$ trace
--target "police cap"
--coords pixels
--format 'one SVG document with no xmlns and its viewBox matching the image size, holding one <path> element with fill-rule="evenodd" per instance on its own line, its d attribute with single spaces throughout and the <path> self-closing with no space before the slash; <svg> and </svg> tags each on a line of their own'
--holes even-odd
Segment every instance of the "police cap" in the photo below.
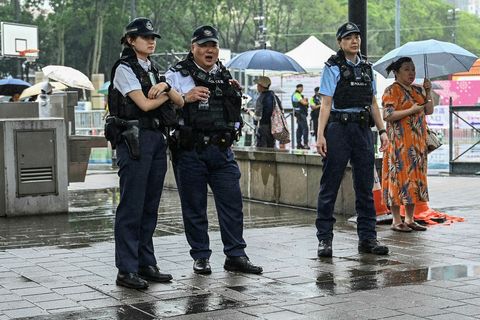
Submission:
<svg viewBox="0 0 480 320">
<path fill-rule="evenodd" d="M 341 39 L 345 37 L 350 34 L 355 33 L 361 34 L 360 30 L 357 25 L 351 22 L 346 22 L 348 23 L 343 24 L 338 30 L 336 34 L 337 39 Z"/>
<path fill-rule="evenodd" d="M 194 31 L 192 36 L 191 43 L 195 43 L 202 44 L 211 41 L 217 43 L 219 42 L 218 33 L 218 31 L 213 27 L 208 25 L 204 25 L 199 27 Z"/>
<path fill-rule="evenodd" d="M 151 20 L 143 17 L 138 17 L 140 18 L 136 18 L 129 23 L 126 28 L 125 33 L 127 35 L 149 36 L 153 36 L 158 38 L 162 38 L 159 34 L 155 32 Z"/>
</svg>

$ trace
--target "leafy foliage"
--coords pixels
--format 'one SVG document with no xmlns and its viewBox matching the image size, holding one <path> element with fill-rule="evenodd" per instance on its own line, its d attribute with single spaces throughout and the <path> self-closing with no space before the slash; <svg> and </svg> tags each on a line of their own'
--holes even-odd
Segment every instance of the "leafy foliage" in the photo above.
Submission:
<svg viewBox="0 0 480 320">
<path fill-rule="evenodd" d="M 89 75 L 93 72 L 104 73 L 108 79 L 111 67 L 121 51 L 120 41 L 124 28 L 130 20 L 130 0 L 11 0 L 10 4 L 0 4 L 0 21 L 16 22 L 37 25 L 39 30 L 40 65 L 62 64 L 74 67 Z M 252 49 L 255 44 L 258 22 L 253 18 L 260 15 L 260 0 L 247 2 L 228 0 L 135 0 L 137 15 L 150 18 L 162 37 L 157 42 L 157 52 L 175 54 L 189 50 L 191 33 L 197 27 L 203 24 L 212 24 L 220 30 L 220 46 L 236 52 Z M 334 35 L 339 25 L 348 20 L 348 0 L 264 0 L 264 14 L 268 37 L 273 49 L 284 52 L 292 49 L 313 34 L 333 49 L 338 49 Z M 455 22 L 447 17 L 449 6 L 446 2 L 437 0 L 410 0 L 401 2 L 401 43 L 431 38 L 451 42 L 454 29 L 456 43 L 475 53 L 480 54 L 480 44 L 473 35 L 480 33 L 480 18 L 463 12 L 458 13 Z M 394 47 L 395 1 L 387 0 L 368 1 L 368 54 L 374 61 Z M 0 75 L 19 73 L 19 66 L 10 59 L 0 60 Z"/>
</svg>

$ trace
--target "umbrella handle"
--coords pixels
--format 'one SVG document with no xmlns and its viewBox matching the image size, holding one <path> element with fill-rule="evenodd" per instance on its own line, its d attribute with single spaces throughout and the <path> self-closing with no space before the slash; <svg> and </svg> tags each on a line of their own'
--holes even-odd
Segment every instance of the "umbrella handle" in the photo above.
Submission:
<svg viewBox="0 0 480 320">
<path fill-rule="evenodd" d="M 428 63 L 427 61 L 428 59 L 426 54 L 424 54 L 424 70 L 425 78 L 429 78 L 428 75 Z"/>
</svg>

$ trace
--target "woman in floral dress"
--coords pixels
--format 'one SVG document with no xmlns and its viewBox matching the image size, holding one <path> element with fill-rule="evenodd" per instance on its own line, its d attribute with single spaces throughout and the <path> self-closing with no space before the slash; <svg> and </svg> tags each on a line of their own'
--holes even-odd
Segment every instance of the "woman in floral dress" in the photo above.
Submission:
<svg viewBox="0 0 480 320">
<path fill-rule="evenodd" d="M 425 227 L 415 222 L 413 217 L 416 202 L 428 202 L 427 176 L 427 147 L 426 143 L 427 135 L 426 115 L 433 114 L 433 105 L 431 95 L 431 83 L 428 79 L 424 80 L 423 87 L 413 84 L 415 77 L 415 66 L 410 57 L 402 57 L 387 67 L 387 72 L 393 72 L 395 76 L 395 82 L 386 89 L 382 99 L 384 111 L 384 119 L 387 123 L 387 132 L 390 144 L 384 152 L 382 174 L 383 199 L 392 212 L 393 217 L 392 230 L 401 232 L 420 231 L 426 231 Z M 405 205 L 405 220 L 403 223 L 400 213 L 400 205 Z"/>
</svg>

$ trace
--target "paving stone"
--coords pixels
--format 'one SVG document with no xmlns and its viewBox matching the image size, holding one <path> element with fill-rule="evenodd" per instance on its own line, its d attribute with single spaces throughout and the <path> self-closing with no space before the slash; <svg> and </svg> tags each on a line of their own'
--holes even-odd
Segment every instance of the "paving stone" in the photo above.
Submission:
<svg viewBox="0 0 480 320">
<path fill-rule="evenodd" d="M 421 307 L 412 307 L 396 310 L 403 313 L 412 315 L 420 317 L 426 317 L 443 314 L 451 312 L 451 308 L 445 309 L 435 308 L 423 306 Z"/>
<path fill-rule="evenodd" d="M 461 306 L 448 308 L 446 311 L 460 314 L 470 316 L 479 316 L 480 314 L 480 306 L 472 305 L 463 305 Z"/>
<path fill-rule="evenodd" d="M 275 306 L 262 304 L 262 305 L 253 306 L 244 308 L 241 309 L 241 312 L 251 315 L 261 315 L 269 313 L 279 312 L 282 311 L 282 308 Z"/>
<path fill-rule="evenodd" d="M 278 307 L 300 314 L 307 314 L 320 311 L 322 310 L 329 309 L 329 307 L 328 306 L 324 306 L 312 303 L 308 303 L 301 301 L 296 301 L 295 304 L 286 305 L 284 304 L 279 304 Z"/>
<path fill-rule="evenodd" d="M 5 310 L 12 310 L 24 308 L 33 308 L 36 306 L 35 305 L 27 301 L 23 300 L 14 300 L 16 301 L 12 301 L 0 302 L 0 311 L 1 311 L 6 314 Z"/>
<path fill-rule="evenodd" d="M 56 293 L 49 293 L 47 294 L 27 295 L 23 296 L 22 298 L 34 303 L 41 302 L 49 301 L 60 300 L 64 299 L 65 297 Z"/>
<path fill-rule="evenodd" d="M 45 287 L 41 286 L 36 286 L 36 287 L 20 289 L 12 289 L 11 291 L 15 294 L 20 296 L 35 295 L 52 293 L 53 292 L 49 289 Z"/>
<path fill-rule="evenodd" d="M 36 302 L 35 304 L 43 309 L 49 311 L 50 313 L 50 310 L 66 308 L 79 307 L 79 304 L 71 300 L 67 299 L 63 299 L 61 300 L 50 301 Z"/>
<path fill-rule="evenodd" d="M 33 317 L 35 317 L 48 314 L 48 312 L 40 308 L 36 307 L 24 307 L 20 309 L 8 310 L 4 310 L 5 315 L 11 318 Z"/>
<path fill-rule="evenodd" d="M 476 318 L 459 314 L 455 313 L 446 313 L 446 314 L 431 316 L 430 315 L 429 319 L 434 320 L 453 320 L 451 319 L 460 320 L 471 320 L 476 319 Z"/>
</svg>

